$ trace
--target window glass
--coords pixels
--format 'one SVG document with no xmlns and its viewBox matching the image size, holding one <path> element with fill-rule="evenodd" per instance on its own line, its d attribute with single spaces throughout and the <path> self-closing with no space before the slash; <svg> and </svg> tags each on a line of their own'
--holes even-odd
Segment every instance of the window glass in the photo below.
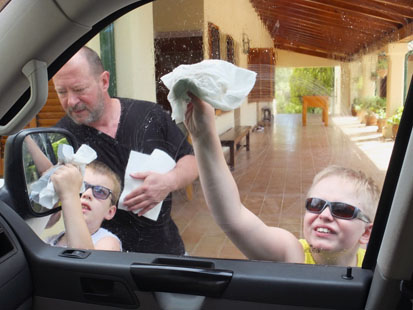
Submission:
<svg viewBox="0 0 413 310">
<path fill-rule="evenodd" d="M 182 64 L 194 64 L 206 59 L 221 59 L 258 73 L 255 86 L 240 108 L 230 111 L 217 111 L 215 121 L 218 135 L 232 134 L 234 139 L 243 136 L 235 147 L 233 158 L 227 144 L 223 143 L 222 149 L 238 188 L 242 203 L 266 225 L 287 230 L 300 239 L 305 239 L 306 200 L 315 175 L 328 166 L 337 165 L 363 172 L 382 188 L 403 106 L 405 88 L 410 82 L 411 58 L 406 37 L 396 42 L 390 34 L 396 24 L 403 28 L 406 22 L 398 10 L 408 10 L 402 6 L 387 6 L 377 3 L 372 7 L 367 8 L 361 4 L 326 4 L 316 3 L 305 5 L 283 1 L 270 6 L 264 0 L 180 0 L 159 0 L 134 10 L 113 23 L 113 40 L 104 40 L 101 34 L 87 44 L 102 56 L 102 48 L 110 50 L 116 67 L 110 76 L 116 76 L 115 93 L 120 97 L 156 102 L 170 115 L 172 110 L 168 97 L 168 90 L 160 78 Z M 171 216 L 178 229 L 188 255 L 195 256 L 238 259 L 247 258 L 216 223 L 206 204 L 199 180 L 167 197 L 166 202 L 172 200 Z M 345 228 L 333 224 L 312 228 L 326 238 L 336 238 Z M 338 210 L 347 206 L 327 205 L 334 216 L 347 217 L 349 212 L 357 218 L 340 221 L 362 221 L 354 209 Z M 375 205 L 367 206 L 351 196 L 346 203 L 358 208 L 373 221 Z M 139 119 L 142 129 L 155 119 L 156 115 L 147 115 Z M 175 141 L 190 140 L 182 122 L 179 126 L 184 135 L 171 139 Z M 245 147 L 247 136 L 241 134 L 240 126 L 249 126 L 249 148 Z M 148 129 L 144 143 L 151 144 L 152 134 Z M 183 144 L 179 142 L 172 153 L 179 155 Z M 367 241 L 360 246 L 366 248 Z M 328 202 L 327 196 L 321 198 Z"/>
</svg>

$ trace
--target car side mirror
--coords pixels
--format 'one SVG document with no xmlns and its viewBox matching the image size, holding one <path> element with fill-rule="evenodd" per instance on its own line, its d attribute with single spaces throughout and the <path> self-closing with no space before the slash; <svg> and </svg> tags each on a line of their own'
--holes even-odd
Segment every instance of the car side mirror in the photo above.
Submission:
<svg viewBox="0 0 413 310">
<path fill-rule="evenodd" d="M 57 150 L 59 144 L 69 144 L 77 151 L 77 144 L 73 135 L 65 129 L 57 128 L 29 128 L 8 137 L 5 148 L 4 173 L 4 185 L 0 192 L 0 198 L 11 206 L 24 219 L 42 217 L 57 212 L 61 208 L 48 209 L 38 204 L 31 199 L 32 184 L 38 180 L 46 170 L 57 164 Z"/>
</svg>

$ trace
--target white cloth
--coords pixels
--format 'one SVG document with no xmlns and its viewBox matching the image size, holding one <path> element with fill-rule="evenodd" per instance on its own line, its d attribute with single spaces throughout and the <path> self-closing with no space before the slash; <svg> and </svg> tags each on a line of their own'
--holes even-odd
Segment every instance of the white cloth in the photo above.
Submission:
<svg viewBox="0 0 413 310">
<path fill-rule="evenodd" d="M 84 175 L 85 166 L 98 157 L 96 153 L 90 146 L 83 144 L 75 154 L 72 146 L 65 144 L 59 144 L 58 149 L 58 162 L 60 162 L 45 173 L 35 182 L 30 185 L 30 198 L 37 203 L 47 208 L 52 209 L 59 199 L 51 180 L 51 175 L 65 163 L 71 163 L 80 167 L 82 175 Z M 83 183 L 80 192 L 84 192 L 84 187 Z"/>
<path fill-rule="evenodd" d="M 120 240 L 116 235 L 104 228 L 99 228 L 95 233 L 91 235 L 92 241 L 94 245 L 100 240 L 103 238 L 108 237 L 112 237 L 118 240 L 120 245 L 120 249 L 122 250 L 122 244 Z M 65 231 L 63 231 L 59 233 L 48 238 L 46 242 L 52 246 L 56 246 L 56 245 L 61 238 L 65 233 Z M 63 246 L 66 247 L 68 246 Z"/>
<path fill-rule="evenodd" d="M 118 207 L 119 209 L 128 210 L 123 204 L 124 198 L 133 190 L 143 184 L 143 179 L 135 179 L 130 176 L 131 173 L 141 172 L 145 172 L 149 171 L 159 173 L 166 173 L 171 170 L 176 166 L 176 162 L 165 152 L 159 149 L 154 149 L 150 155 L 134 151 L 131 151 L 125 173 L 124 182 L 124 188 L 119 200 Z M 156 221 L 159 215 L 163 201 L 162 201 L 155 206 L 155 207 L 148 211 L 143 215 L 151 220 Z M 135 214 L 141 210 L 134 210 Z"/>
<path fill-rule="evenodd" d="M 187 93 L 189 91 L 215 108 L 227 111 L 235 109 L 240 106 L 255 84 L 256 76 L 255 72 L 242 68 L 236 66 L 228 62 L 221 60 L 204 60 L 202 62 L 190 65 L 180 65 L 171 72 L 161 77 L 161 80 L 170 91 L 167 98 L 171 105 L 172 111 L 172 118 L 178 123 L 183 122 L 187 105 L 190 99 Z"/>
</svg>

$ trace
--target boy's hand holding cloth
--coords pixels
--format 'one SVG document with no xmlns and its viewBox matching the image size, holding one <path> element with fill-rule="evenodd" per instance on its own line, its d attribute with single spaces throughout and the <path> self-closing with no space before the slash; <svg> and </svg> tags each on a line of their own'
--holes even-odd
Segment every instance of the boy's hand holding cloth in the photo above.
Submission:
<svg viewBox="0 0 413 310">
<path fill-rule="evenodd" d="M 256 73 L 252 71 L 238 67 L 228 62 L 221 60 L 204 60 L 202 62 L 190 65 L 180 65 L 171 72 L 160 78 L 169 90 L 168 99 L 172 108 L 172 118 L 178 123 L 183 121 L 187 105 L 190 99 L 187 93 L 190 92 L 211 105 L 215 108 L 227 111 L 235 109 L 240 106 L 255 84 Z"/>
<path fill-rule="evenodd" d="M 63 144 L 59 144 L 58 149 L 58 164 L 54 166 L 47 171 L 35 182 L 30 187 L 31 191 L 30 198 L 37 203 L 49 209 L 52 209 L 59 199 L 54 189 L 53 183 L 51 180 L 51 176 L 55 170 L 60 168 L 64 164 L 70 163 L 78 166 L 83 176 L 87 164 L 98 158 L 96 153 L 90 146 L 83 144 L 75 154 L 72 145 Z M 83 183 L 80 192 L 84 192 L 84 187 Z"/>
</svg>

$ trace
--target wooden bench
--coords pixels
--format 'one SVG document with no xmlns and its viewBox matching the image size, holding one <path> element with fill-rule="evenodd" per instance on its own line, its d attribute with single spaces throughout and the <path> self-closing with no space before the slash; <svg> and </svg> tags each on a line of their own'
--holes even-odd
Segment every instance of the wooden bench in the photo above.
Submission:
<svg viewBox="0 0 413 310">
<path fill-rule="evenodd" d="M 234 168 L 235 160 L 235 148 L 239 149 L 240 147 L 245 146 L 247 151 L 249 151 L 249 138 L 251 126 L 237 126 L 230 129 L 224 133 L 220 135 L 221 145 L 229 147 L 230 151 L 229 167 Z M 246 136 L 246 144 L 241 146 L 241 140 Z"/>
</svg>

